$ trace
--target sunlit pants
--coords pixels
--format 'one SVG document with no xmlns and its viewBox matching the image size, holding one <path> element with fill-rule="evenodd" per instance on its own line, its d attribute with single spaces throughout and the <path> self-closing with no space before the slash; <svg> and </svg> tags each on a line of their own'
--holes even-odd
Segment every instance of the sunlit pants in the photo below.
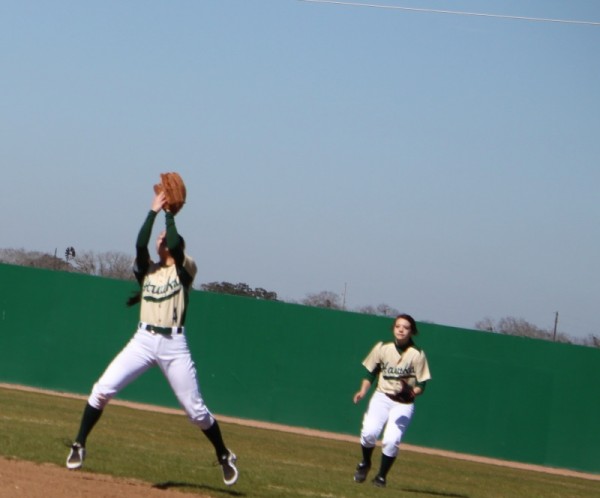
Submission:
<svg viewBox="0 0 600 498">
<path fill-rule="evenodd" d="M 214 418 L 206 406 L 199 390 L 195 365 L 188 347 L 185 333 L 166 336 L 139 328 L 129 342 L 111 362 L 93 387 L 87 402 L 93 407 L 102 410 L 116 394 L 154 365 L 159 367 L 167 379 L 180 404 L 185 411 L 191 422 L 204 430 L 210 428 L 214 422 Z"/>
<path fill-rule="evenodd" d="M 382 453 L 390 457 L 396 457 L 398 453 L 400 443 L 411 421 L 414 411 L 414 404 L 405 404 L 394 401 L 389 398 L 383 393 L 376 391 L 371 398 L 367 411 L 364 415 L 360 439 L 362 445 L 366 447 L 374 447 L 383 430 L 382 445 Z"/>
</svg>

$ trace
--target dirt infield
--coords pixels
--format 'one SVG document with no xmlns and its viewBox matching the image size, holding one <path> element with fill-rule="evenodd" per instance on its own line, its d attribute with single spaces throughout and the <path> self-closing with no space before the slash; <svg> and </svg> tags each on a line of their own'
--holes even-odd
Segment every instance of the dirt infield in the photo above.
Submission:
<svg viewBox="0 0 600 498">
<path fill-rule="evenodd" d="M 104 498 L 120 496 L 131 498 L 180 498 L 191 494 L 165 489 L 153 488 L 151 484 L 145 482 L 80 471 L 74 472 L 52 464 L 39 464 L 0 457 L 0 497 L 37 498 L 41 496 L 45 498 L 61 498 L 65 496 Z M 559 475 L 600 481 L 600 475 L 499 460 L 403 444 L 403 450 L 483 463 Z M 358 438 L 339 434 L 257 421 L 251 421 L 218 415 L 220 421 L 241 425 L 351 442 L 358 442 Z M 143 410 L 174 414 L 183 414 L 181 410 L 172 409 L 143 404 L 113 400 L 114 404 Z M 22 386 L 0 383 L 0 388 L 14 389 L 85 400 L 82 396 L 43 390 Z"/>
<path fill-rule="evenodd" d="M 0 457 L 0 496 L 9 498 L 62 498 L 66 497 L 81 498 L 112 498 L 116 497 L 139 498 L 176 498 L 191 497 L 189 493 L 154 488 L 148 483 L 131 479 L 115 478 L 110 476 L 80 471 L 70 471 L 52 464 L 37 464 L 30 462 L 8 459 Z"/>
</svg>

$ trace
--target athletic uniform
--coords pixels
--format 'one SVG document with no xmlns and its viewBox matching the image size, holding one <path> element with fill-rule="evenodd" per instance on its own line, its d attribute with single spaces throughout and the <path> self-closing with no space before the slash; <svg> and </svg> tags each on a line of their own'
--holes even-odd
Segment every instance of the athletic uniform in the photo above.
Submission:
<svg viewBox="0 0 600 498">
<path fill-rule="evenodd" d="M 166 377 L 172 389 L 191 422 L 199 427 L 213 444 L 223 470 L 225 483 L 229 485 L 235 483 L 238 474 L 235 464 L 236 457 L 224 445 L 218 424 L 204 402 L 199 390 L 195 366 L 187 344 L 185 325 L 189 294 L 197 269 L 194 260 L 185 253 L 183 240 L 177 232 L 174 217 L 170 212 L 165 213 L 166 229 L 166 244 L 174 263 L 170 265 L 151 261 L 147 247 L 157 213 L 151 209 L 139 233 L 136 244 L 136 259 L 134 265 L 134 273 L 140 285 L 140 320 L 135 334 L 121 352 L 117 355 L 94 385 L 85 409 L 80 430 L 67 460 L 67 468 L 81 468 L 85 454 L 85 445 L 87 437 L 106 405 L 117 393 L 150 368 L 157 365 Z"/>
<path fill-rule="evenodd" d="M 185 332 L 185 320 L 190 287 L 197 272 L 196 263 L 183 251 L 175 227 L 173 215 L 167 214 L 167 246 L 171 242 L 171 254 L 175 260 L 175 265 L 167 266 L 149 260 L 147 246 L 156 213 L 151 210 L 140 232 L 136 249 L 137 255 L 133 271 L 141 285 L 141 298 L 140 321 L 135 335 L 112 362 L 94 386 L 88 403 L 98 409 L 102 409 L 113 396 L 151 367 L 157 365 L 166 377 L 178 400 L 192 422 L 202 429 L 208 429 L 214 420 L 204 403 L 198 389 L 195 366 L 188 348 Z"/>
<path fill-rule="evenodd" d="M 401 348 L 394 342 L 386 343 L 380 342 L 376 344 L 362 363 L 368 372 L 366 378 L 371 384 L 377 380 L 377 387 L 370 400 L 367 411 L 364 415 L 360 437 L 361 446 L 363 450 L 363 460 L 358 466 L 354 481 L 363 482 L 371 465 L 371 455 L 383 430 L 381 468 L 373 483 L 379 486 L 385 486 L 385 478 L 398 453 L 400 443 L 412 419 L 414 412 L 414 401 L 405 402 L 399 401 L 397 395 L 402 389 L 402 382 L 406 383 L 412 389 L 419 387 L 423 392 L 426 383 L 431 377 L 425 353 L 416 347 L 411 338 L 407 345 Z"/>
</svg>

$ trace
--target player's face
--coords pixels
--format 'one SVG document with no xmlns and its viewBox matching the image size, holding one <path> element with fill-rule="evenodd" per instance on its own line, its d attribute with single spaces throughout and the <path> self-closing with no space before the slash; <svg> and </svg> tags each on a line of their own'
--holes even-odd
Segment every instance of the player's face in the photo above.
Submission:
<svg viewBox="0 0 600 498">
<path fill-rule="evenodd" d="M 168 253 L 168 250 L 166 242 L 166 231 L 162 231 L 158 236 L 156 240 L 156 247 L 157 253 L 161 259 L 164 259 Z"/>
<path fill-rule="evenodd" d="M 395 339 L 398 344 L 404 344 L 408 342 L 412 334 L 412 330 L 411 325 L 409 321 L 403 318 L 399 318 L 394 322 L 393 332 Z"/>
</svg>

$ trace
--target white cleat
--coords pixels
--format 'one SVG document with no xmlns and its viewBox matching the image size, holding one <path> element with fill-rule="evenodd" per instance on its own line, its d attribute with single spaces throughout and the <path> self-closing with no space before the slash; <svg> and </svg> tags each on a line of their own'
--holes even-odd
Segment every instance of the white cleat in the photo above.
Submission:
<svg viewBox="0 0 600 498">
<path fill-rule="evenodd" d="M 71 446 L 71 449 L 66 461 L 66 467 L 72 470 L 79 469 L 82 467 L 85 457 L 86 449 L 80 443 L 76 442 Z"/>
</svg>

